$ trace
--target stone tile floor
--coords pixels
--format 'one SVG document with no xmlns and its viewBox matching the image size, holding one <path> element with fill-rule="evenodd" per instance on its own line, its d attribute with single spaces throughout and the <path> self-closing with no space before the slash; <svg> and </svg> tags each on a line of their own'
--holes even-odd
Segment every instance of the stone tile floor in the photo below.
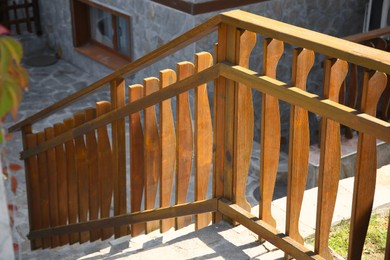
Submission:
<svg viewBox="0 0 390 260">
<path fill-rule="evenodd" d="M 9 202 L 17 205 L 18 209 L 15 213 L 15 225 L 14 234 L 15 240 L 20 246 L 21 252 L 18 258 L 33 259 L 119 259 L 123 258 L 134 259 L 174 259 L 278 259 L 283 257 L 283 253 L 268 243 L 259 244 L 255 235 L 241 226 L 230 229 L 226 223 L 206 228 L 192 233 L 193 225 L 178 232 L 171 231 L 163 236 L 155 232 L 134 238 L 126 237 L 116 240 L 99 241 L 92 243 L 78 244 L 47 250 L 39 250 L 31 252 L 26 236 L 28 232 L 28 219 L 24 173 L 23 169 L 13 173 L 18 181 L 16 196 L 8 192 Z M 25 93 L 19 112 L 19 119 L 23 119 L 68 95 L 86 86 L 96 80 L 78 68 L 60 59 L 56 64 L 46 67 L 28 67 L 31 83 L 29 92 Z M 41 130 L 50 125 L 72 115 L 72 113 L 88 106 L 93 106 L 95 101 L 103 99 L 108 100 L 108 95 L 106 91 L 99 91 L 86 100 L 74 104 L 37 124 L 37 131 Z M 252 155 L 251 168 L 248 180 L 247 197 L 252 206 L 257 205 L 257 200 L 254 195 L 258 182 L 259 145 L 255 143 Z M 304 230 L 305 236 L 313 233 L 313 222 L 315 218 L 312 204 L 315 203 L 316 189 L 312 189 L 306 192 L 303 213 L 304 219 L 301 226 Z M 350 213 L 352 178 L 340 183 L 341 212 L 337 209 L 338 214 L 334 221 L 338 221 L 342 218 L 348 218 Z M 273 210 L 274 214 L 280 217 L 279 222 L 283 223 L 286 190 L 284 183 L 280 181 L 277 185 Z M 8 163 L 16 163 L 23 164 L 18 160 L 21 147 L 21 141 L 20 134 L 16 133 L 14 138 L 7 143 L 8 155 Z M 382 180 L 386 180 L 379 196 L 383 199 L 375 205 L 390 203 L 389 199 L 390 185 L 388 181 L 390 169 L 385 167 Z M 280 171 L 285 172 L 287 161 L 287 155 L 281 155 Z M 6 129 L 15 123 L 9 117 L 4 125 Z M 253 213 L 258 212 L 258 207 L 253 207 Z M 283 230 L 283 224 L 279 228 Z"/>
</svg>

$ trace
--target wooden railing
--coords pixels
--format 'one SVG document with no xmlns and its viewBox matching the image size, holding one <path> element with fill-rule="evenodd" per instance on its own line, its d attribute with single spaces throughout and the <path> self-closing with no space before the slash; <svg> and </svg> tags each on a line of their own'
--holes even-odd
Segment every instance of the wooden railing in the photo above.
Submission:
<svg viewBox="0 0 390 260">
<path fill-rule="evenodd" d="M 24 149 L 20 156 L 25 161 L 32 248 L 49 247 L 90 240 L 149 232 L 159 228 L 163 232 L 174 226 L 179 229 L 191 222 L 190 215 L 195 215 L 196 229 L 210 224 L 212 211 L 214 224 L 225 218 L 240 223 L 297 259 L 332 259 L 327 243 L 336 199 L 340 166 L 340 124 L 359 131 L 359 140 L 349 246 L 349 259 L 360 258 L 371 212 L 375 188 L 376 162 L 376 138 L 390 143 L 390 124 L 375 117 L 377 103 L 385 87 L 390 68 L 390 55 L 385 52 L 241 11 L 232 11 L 218 15 L 151 53 L 13 126 L 10 131 L 22 130 Z M 305 247 L 298 226 L 307 173 L 309 146 L 308 111 L 321 116 L 321 156 L 318 186 L 317 220 L 314 252 Z M 139 70 L 210 33 L 218 27 L 218 42 L 214 55 L 214 66 L 209 53 L 196 54 L 194 62 L 178 63 L 177 71 L 162 70 L 159 78 L 145 78 L 143 85 L 133 85 L 128 88 L 128 103 L 125 97 L 125 75 Z M 290 130 L 286 232 L 277 231 L 271 208 L 280 148 L 280 123 L 279 100 L 290 104 Z M 259 217 L 251 215 L 245 193 L 254 128 L 254 109 L 261 110 L 262 118 L 261 135 L 260 188 Z M 89 108 L 39 133 L 32 133 L 33 124 L 106 84 L 110 84 L 111 102 L 99 101 L 95 108 Z M 364 67 L 363 92 L 360 111 L 338 103 L 340 89 L 347 76 L 349 63 Z M 313 65 L 315 53 L 325 55 L 323 92 L 320 96 L 306 91 L 307 77 Z M 288 84 L 277 80 L 276 69 L 284 50 L 284 43 L 293 45 L 292 82 Z M 259 73 L 248 69 L 250 55 L 256 41 L 256 34 L 265 37 L 263 48 L 263 72 Z M 212 119 L 205 85 L 214 81 L 214 115 Z M 253 107 L 251 89 L 262 94 L 262 108 Z M 193 126 L 187 92 L 194 89 Z M 211 197 L 206 194 L 211 171 L 213 184 Z M 176 113 L 172 112 L 171 99 L 176 101 Z M 155 109 L 158 105 L 160 118 L 156 120 Z M 192 173 L 194 177 L 194 186 L 189 185 Z M 195 194 L 193 199 L 187 198 L 191 190 Z M 126 131 L 129 131 L 129 146 L 127 146 Z M 176 202 L 171 203 L 172 192 Z M 130 162 L 129 170 L 125 167 Z"/>
</svg>

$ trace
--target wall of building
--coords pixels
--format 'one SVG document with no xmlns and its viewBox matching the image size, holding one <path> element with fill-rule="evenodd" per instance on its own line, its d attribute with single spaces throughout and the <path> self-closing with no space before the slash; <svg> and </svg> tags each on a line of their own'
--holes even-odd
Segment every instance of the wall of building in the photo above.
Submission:
<svg viewBox="0 0 390 260">
<path fill-rule="evenodd" d="M 362 30 L 366 0 L 347 0 L 343 1 L 335 0 L 272 0 L 244 6 L 241 9 L 281 21 L 331 35 L 341 37 L 357 33 Z M 96 0 L 97 2 L 118 8 L 132 17 L 132 42 L 134 59 L 139 58 L 211 17 L 218 12 L 193 16 L 147 0 Z M 42 25 L 50 46 L 54 48 L 60 46 L 64 59 L 100 78 L 112 70 L 74 51 L 72 41 L 72 25 L 70 9 L 70 1 L 56 0 L 40 0 Z M 141 83 L 143 78 L 147 76 L 158 76 L 159 69 L 174 68 L 176 61 L 191 60 L 195 51 L 212 51 L 214 42 L 216 42 L 216 33 L 206 38 L 165 59 L 151 67 L 142 71 L 128 80 L 128 84 Z M 286 46 L 286 50 L 278 67 L 278 79 L 289 82 L 291 77 L 292 46 Z M 317 56 L 315 66 L 309 78 L 308 85 L 309 90 L 317 93 L 321 92 L 322 84 L 321 57 Z M 251 69 L 261 72 L 262 50 L 262 39 L 258 38 L 258 43 L 251 58 Z M 283 138 L 282 142 L 286 145 L 288 138 L 289 106 L 282 104 L 282 122 L 284 122 L 282 133 Z M 259 140 L 260 119 L 260 110 L 256 108 L 255 138 Z M 254 93 L 255 106 L 259 108 L 261 101 L 259 93 Z M 318 126 L 318 121 L 314 115 L 310 115 L 310 123 Z M 317 142 L 317 134 L 315 130 L 311 133 L 312 142 Z"/>
</svg>

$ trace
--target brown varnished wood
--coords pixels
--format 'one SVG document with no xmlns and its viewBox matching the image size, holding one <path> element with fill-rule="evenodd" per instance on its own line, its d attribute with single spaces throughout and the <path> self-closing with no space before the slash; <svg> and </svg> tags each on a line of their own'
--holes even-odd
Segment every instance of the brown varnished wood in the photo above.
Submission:
<svg viewBox="0 0 390 260">
<path fill-rule="evenodd" d="M 140 112 L 136 112 L 129 116 L 130 132 L 130 204 L 132 213 L 137 212 L 141 210 L 143 193 L 144 189 L 144 136 L 141 123 Z M 143 86 L 138 84 L 129 86 L 129 101 L 130 103 L 139 99 L 143 97 Z M 145 227 L 144 223 L 131 224 L 131 234 L 133 237 L 139 235 L 144 231 Z"/>
<path fill-rule="evenodd" d="M 208 185 L 210 177 L 212 158 L 212 148 L 213 142 L 211 114 L 207 89 L 207 84 L 204 84 L 195 89 L 194 98 L 194 124 L 195 166 L 195 201 L 205 200 L 207 196 Z M 202 52 L 195 55 L 195 72 L 199 72 L 213 65 L 213 59 L 210 53 Z M 209 212 L 195 216 L 195 229 L 197 230 L 209 225 L 212 216 Z"/>
<path fill-rule="evenodd" d="M 55 149 L 49 149 L 47 152 L 47 171 L 48 181 L 49 203 L 50 226 L 59 226 L 58 204 L 59 206 L 58 194 L 57 192 L 58 188 L 57 186 L 58 182 Z M 54 136 L 54 130 L 51 126 L 51 128 L 45 128 L 44 131 L 46 140 L 52 139 Z M 58 236 L 52 236 L 51 239 L 51 247 L 55 247 L 59 246 L 60 242 Z"/>
<path fill-rule="evenodd" d="M 378 119 L 365 113 L 361 113 L 355 110 L 328 99 L 321 98 L 315 94 L 303 91 L 296 87 L 289 86 L 285 83 L 270 78 L 266 76 L 258 76 L 257 72 L 238 66 L 231 66 L 222 63 L 217 66 L 220 68 L 220 75 L 230 79 L 240 81 L 254 89 L 274 96 L 293 105 L 297 105 L 316 114 L 323 116 L 348 126 L 360 132 L 368 133 L 377 137 L 377 138 L 386 142 L 390 142 L 390 123 Z"/>
<path fill-rule="evenodd" d="M 348 259 L 357 259 L 361 257 L 362 252 L 372 210 L 375 191 L 377 159 L 376 154 L 376 137 L 368 134 L 359 133 L 356 168 L 355 174 L 353 198 L 351 221 L 349 246 L 348 255 Z M 363 77 L 363 90 L 361 104 L 361 111 L 373 116 L 375 116 L 379 99 L 385 88 L 387 83 L 387 77 L 385 73 L 370 71 L 365 71 Z"/>
<path fill-rule="evenodd" d="M 279 160 L 280 146 L 280 139 L 281 133 L 279 103 L 277 98 L 263 93 L 262 96 L 262 108 L 260 152 L 260 185 L 259 218 L 274 227 L 276 227 L 276 222 L 272 215 L 271 208 Z M 263 74 L 276 79 L 276 73 L 277 65 L 284 51 L 284 46 L 283 42 L 275 39 L 265 39 L 264 42 Z"/>
<path fill-rule="evenodd" d="M 108 218 L 91 221 L 84 223 L 80 223 L 58 227 L 50 229 L 42 229 L 30 232 L 29 239 L 33 239 L 56 235 L 67 234 L 73 232 L 77 232 L 99 228 L 107 228 L 111 227 L 144 222 L 181 216 L 204 213 L 205 212 L 213 212 L 217 211 L 217 199 L 208 199 L 210 200 L 189 203 L 177 205 L 166 208 L 162 208 L 146 210 L 139 212 L 117 216 L 115 216 Z"/>
<path fill-rule="evenodd" d="M 340 172 L 341 158 L 340 131 L 340 124 L 323 116 L 321 123 L 321 141 L 320 164 L 318 184 L 318 192 L 317 213 L 315 251 L 326 259 L 333 259 L 328 247 L 329 235 L 336 199 Z M 328 59 L 325 61 L 323 94 L 325 98 L 337 102 L 339 98 L 340 89 L 348 73 L 348 66 L 347 62 L 340 60 L 332 60 Z"/>
<path fill-rule="evenodd" d="M 114 214 L 117 215 L 125 214 L 127 211 L 126 168 L 126 139 L 125 118 L 122 118 L 112 122 L 112 140 L 113 162 L 113 175 L 114 201 Z M 122 78 L 118 78 L 110 82 L 111 105 L 111 109 L 114 110 L 125 106 L 125 80 Z M 115 238 L 127 235 L 129 230 L 127 226 L 115 228 Z"/>
<path fill-rule="evenodd" d="M 37 156 L 33 156 L 26 160 L 26 166 L 28 167 L 28 171 L 26 171 L 26 181 L 28 184 L 27 188 L 28 194 L 26 195 L 30 198 L 29 209 L 29 218 L 30 232 L 34 230 L 41 229 L 42 227 L 41 223 L 40 204 L 40 183 L 38 171 L 38 163 Z M 27 134 L 25 138 L 26 142 L 26 148 L 34 148 L 37 144 L 37 138 L 36 134 Z M 37 249 L 42 247 L 42 239 L 31 239 L 31 249 Z"/>
<path fill-rule="evenodd" d="M 389 117 L 390 107 L 390 81 L 388 81 L 387 84 L 386 88 L 383 93 L 382 96 L 382 97 L 380 102 L 382 106 L 381 109 L 381 118 L 386 121 L 387 121 Z"/>
<path fill-rule="evenodd" d="M 76 168 L 75 159 L 75 149 L 74 140 L 72 139 L 65 143 L 65 150 L 67 170 L 66 176 L 67 174 L 68 194 L 68 223 L 72 224 L 77 222 L 78 210 L 78 185 Z M 64 131 L 70 130 L 74 128 L 74 120 L 71 118 L 64 120 L 64 124 L 65 128 Z M 79 233 L 71 233 L 70 236 L 70 245 L 79 241 Z"/>
<path fill-rule="evenodd" d="M 144 180 L 145 188 L 145 209 L 147 210 L 156 208 L 156 199 L 161 168 L 161 146 L 160 142 L 155 109 L 155 105 L 144 109 L 144 172 L 145 176 Z M 159 79 L 155 78 L 146 78 L 144 81 L 144 96 L 147 96 L 159 90 Z M 146 233 L 149 233 L 159 228 L 159 221 L 146 222 Z"/>
<path fill-rule="evenodd" d="M 234 163 L 233 196 L 235 203 L 246 210 L 250 211 L 251 207 L 246 198 L 246 187 L 249 170 L 252 149 L 254 132 L 254 113 L 251 88 L 239 82 L 235 91 L 235 115 L 236 117 L 234 125 Z M 256 34 L 248 31 L 241 31 L 239 37 L 239 42 L 237 45 L 238 64 L 243 67 L 249 68 L 249 61 L 250 55 L 256 43 Z"/>
<path fill-rule="evenodd" d="M 225 108 L 226 87 L 225 78 L 219 77 L 215 80 L 214 95 L 214 123 L 213 121 L 214 129 L 213 166 L 213 197 L 219 198 L 223 196 L 224 182 L 224 176 L 223 172 L 224 162 L 224 142 Z M 218 63 L 226 60 L 226 48 L 227 26 L 220 24 L 218 30 L 218 42 L 215 46 L 215 59 L 216 63 Z M 218 213 L 213 213 L 213 223 L 219 223 L 222 219 L 222 214 Z"/>
<path fill-rule="evenodd" d="M 310 139 L 308 116 L 307 110 L 297 106 L 291 106 L 290 115 L 289 155 L 288 164 L 288 179 L 287 196 L 286 219 L 286 234 L 303 245 L 303 239 L 299 233 L 299 219 L 306 182 L 308 170 L 308 166 Z M 292 84 L 299 89 L 306 90 L 307 78 L 310 71 L 314 63 L 314 52 L 306 49 L 293 49 L 292 80 Z"/>
<path fill-rule="evenodd" d="M 347 93 L 348 97 L 348 101 L 347 106 L 352 107 L 350 108 L 355 108 L 357 107 L 358 95 L 359 88 L 358 87 L 358 66 L 354 64 L 350 64 L 350 71 L 348 88 Z M 347 127 L 345 130 L 345 136 L 349 139 L 353 138 L 353 136 L 352 129 Z"/>
<path fill-rule="evenodd" d="M 189 92 L 185 92 L 177 96 L 176 111 L 176 115 L 177 119 L 176 126 L 177 146 L 176 151 L 176 158 L 181 158 L 176 160 L 176 192 L 175 200 L 176 204 L 181 204 L 187 202 L 187 198 L 189 186 L 192 166 L 193 146 L 193 131 L 192 120 L 189 101 Z M 177 77 L 178 81 L 182 80 L 194 74 L 194 65 L 189 62 L 181 62 L 177 64 Z M 176 229 L 180 229 L 192 223 L 192 216 L 176 217 L 175 226 Z"/>
<path fill-rule="evenodd" d="M 61 225 L 66 225 L 68 218 L 68 194 L 67 171 L 67 167 L 65 149 L 64 145 L 59 145 L 55 147 L 55 154 L 57 177 L 58 183 L 57 181 L 58 197 L 58 213 L 59 217 L 58 224 Z M 54 135 L 57 136 L 65 131 L 65 127 L 63 123 L 54 124 Z M 64 245 L 69 243 L 69 235 L 61 235 L 60 238 L 60 245 Z"/>
<path fill-rule="evenodd" d="M 100 188 L 99 186 L 101 182 L 98 172 L 98 157 L 97 140 L 96 136 L 95 131 L 91 131 L 86 134 L 86 141 L 87 163 L 88 168 L 89 188 L 89 220 L 93 220 L 98 219 L 99 210 L 100 206 Z M 87 108 L 85 111 L 85 118 L 87 122 L 96 118 L 96 108 Z M 94 241 L 101 238 L 101 230 L 100 229 L 96 230 L 90 230 L 90 241 Z"/>
<path fill-rule="evenodd" d="M 99 187 L 100 191 L 100 218 L 106 218 L 110 216 L 110 211 L 112 203 L 113 191 L 112 169 L 113 161 L 112 154 L 112 150 L 107 130 L 107 126 L 102 126 L 97 129 L 97 145 L 98 167 L 98 177 L 100 181 Z M 98 117 L 102 116 L 110 111 L 111 111 L 111 103 L 106 101 L 101 101 L 96 103 L 96 113 Z M 110 227 L 101 229 L 102 236 L 101 234 L 102 240 L 110 238 L 113 235 L 114 229 Z"/>
<path fill-rule="evenodd" d="M 385 253 L 385 260 L 390 260 L 390 217 L 389 215 L 388 223 L 387 238 Z"/>
<path fill-rule="evenodd" d="M 173 187 L 175 174 L 176 156 L 176 137 L 171 104 L 171 98 L 160 102 L 160 144 L 161 150 L 160 183 L 160 207 L 167 207 L 171 205 L 171 197 L 173 193 Z M 159 88 L 162 89 L 176 82 L 176 72 L 167 68 L 166 70 L 160 71 L 160 84 Z M 174 226 L 174 218 L 170 219 L 165 219 L 160 221 L 160 231 L 165 232 Z"/>
<path fill-rule="evenodd" d="M 78 196 L 78 208 L 78 222 L 84 222 L 88 220 L 89 202 L 89 180 L 87 158 L 87 152 L 84 137 L 83 135 L 75 138 L 75 154 L 74 152 L 75 160 L 76 170 L 78 186 L 77 192 Z M 85 122 L 85 112 L 79 112 L 73 115 L 75 128 Z M 83 243 L 89 240 L 90 238 L 89 232 L 80 232 L 80 243 Z"/>
<path fill-rule="evenodd" d="M 38 154 L 38 172 L 39 180 L 40 206 L 39 216 L 41 219 L 41 228 L 46 228 L 50 227 L 50 214 L 49 207 L 50 205 L 49 182 L 47 164 L 48 164 L 47 159 L 47 152 L 43 152 Z M 38 132 L 37 135 L 37 144 L 39 145 L 45 141 L 45 136 L 44 132 Z M 52 239 L 48 238 L 43 239 L 42 248 L 47 248 L 51 247 L 51 240 Z"/>
</svg>

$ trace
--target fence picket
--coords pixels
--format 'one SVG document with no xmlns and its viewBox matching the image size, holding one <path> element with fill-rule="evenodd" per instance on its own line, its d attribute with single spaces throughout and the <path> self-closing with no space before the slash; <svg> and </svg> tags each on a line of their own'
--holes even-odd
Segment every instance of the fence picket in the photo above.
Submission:
<svg viewBox="0 0 390 260">
<path fill-rule="evenodd" d="M 171 102 L 171 98 L 161 102 L 160 107 L 160 129 L 161 161 L 160 192 L 160 207 L 167 207 L 171 205 L 170 201 L 171 199 L 173 189 L 176 158 L 176 139 Z M 160 71 L 160 90 L 176 82 L 176 72 L 167 68 L 166 70 Z M 169 219 L 164 219 L 160 221 L 160 228 L 161 232 L 165 232 L 174 226 L 174 218 Z"/>
<path fill-rule="evenodd" d="M 98 166 L 98 177 L 101 181 L 99 185 L 100 193 L 100 218 L 106 218 L 110 216 L 110 211 L 112 200 L 113 193 L 112 164 L 113 166 L 112 150 L 106 125 L 97 129 L 97 144 Z M 101 116 L 111 111 L 111 104 L 106 101 L 101 101 L 96 103 L 96 111 L 97 117 Z M 112 236 L 114 232 L 114 228 L 104 228 L 101 230 L 102 234 L 102 240 L 108 239 Z"/>
<path fill-rule="evenodd" d="M 308 170 L 308 166 L 310 139 L 308 115 L 307 110 L 297 106 L 291 106 L 290 123 L 290 135 L 288 169 L 288 181 L 286 219 L 286 232 L 290 237 L 303 244 L 303 239 L 300 235 L 298 226 L 303 197 L 305 189 Z M 314 52 L 306 49 L 294 49 L 293 54 L 293 74 L 292 79 L 295 86 L 303 90 L 306 90 L 307 77 L 314 63 Z"/>
<path fill-rule="evenodd" d="M 261 200 L 259 202 L 259 218 L 265 221 L 272 226 L 276 228 L 276 222 L 272 215 L 271 208 L 279 160 L 280 148 L 280 137 L 281 135 L 279 103 L 277 98 L 263 93 L 262 96 L 262 115 L 260 145 L 260 196 Z M 284 42 L 274 39 L 264 39 L 264 45 L 263 74 L 272 78 L 276 79 L 276 71 L 278 63 L 284 51 Z"/>
<path fill-rule="evenodd" d="M 41 228 L 41 224 L 42 220 L 41 218 L 40 201 L 41 201 L 40 196 L 40 185 L 38 165 L 38 161 L 37 156 L 32 156 L 27 159 L 27 165 L 28 169 L 27 173 L 26 180 L 29 184 L 27 188 L 29 199 L 30 197 L 31 208 L 29 208 L 30 223 L 30 230 L 36 230 Z M 36 134 L 28 134 L 26 137 L 26 148 L 28 149 L 33 148 L 37 146 L 37 138 Z M 31 248 L 36 249 L 41 248 L 43 243 L 42 239 L 35 239 L 31 241 Z"/>
<path fill-rule="evenodd" d="M 195 201 L 205 200 L 207 196 L 207 192 L 211 169 L 213 140 L 211 114 L 208 97 L 207 84 L 203 84 L 195 89 L 194 98 L 194 118 L 195 124 L 194 128 L 195 156 Z M 213 65 L 213 59 L 210 53 L 203 52 L 195 55 L 195 72 L 199 72 Z M 197 230 L 209 225 L 212 216 L 211 213 L 203 213 L 195 216 L 195 229 Z"/>
<path fill-rule="evenodd" d="M 67 168 L 66 157 L 64 147 L 64 145 L 60 145 L 55 148 L 55 155 L 58 185 L 57 184 L 58 192 L 58 213 L 59 217 L 58 222 L 59 225 L 66 225 L 68 218 L 68 193 L 67 172 Z M 58 124 L 54 124 L 54 133 L 56 137 L 64 132 L 64 124 L 60 123 L 56 123 Z M 64 245 L 69 243 L 69 235 L 60 235 L 60 245 Z"/>
<path fill-rule="evenodd" d="M 362 252 L 372 210 L 375 191 L 377 161 L 376 138 L 368 134 L 359 133 L 356 167 L 353 197 L 349 246 L 348 259 L 357 259 L 361 257 Z M 363 90 L 361 104 L 361 111 L 372 116 L 376 116 L 378 102 L 387 84 L 387 77 L 384 73 L 372 71 L 365 71 L 363 77 Z"/>
<path fill-rule="evenodd" d="M 79 205 L 78 218 L 78 222 L 85 222 L 88 220 L 89 200 L 89 181 L 86 148 L 84 137 L 84 135 L 75 138 L 75 160 L 76 170 L 78 185 L 78 197 Z M 75 127 L 82 125 L 85 121 L 85 116 L 84 112 L 80 112 L 73 115 Z M 90 239 L 89 232 L 80 232 L 80 243 L 84 243 Z"/>
<path fill-rule="evenodd" d="M 100 192 L 99 185 L 101 182 L 98 172 L 98 162 L 97 145 L 97 141 L 95 131 L 91 131 L 86 134 L 86 142 L 87 160 L 89 183 L 89 220 L 94 220 L 98 219 L 99 209 L 100 205 L 99 190 Z M 86 122 L 87 122 L 96 118 L 96 108 L 87 108 L 85 111 L 85 118 Z M 93 241 L 98 240 L 101 236 L 101 230 L 90 230 L 90 240 Z"/>
<path fill-rule="evenodd" d="M 49 199 L 50 221 L 50 226 L 59 226 L 58 205 L 58 195 L 57 191 L 58 189 L 57 184 L 58 182 L 57 177 L 57 173 L 56 158 L 55 149 L 49 149 L 47 152 L 47 160 L 48 182 Z M 45 140 L 49 140 L 54 138 L 54 128 L 45 128 L 44 130 L 45 136 Z M 59 236 L 51 236 L 51 247 L 55 247 L 59 246 Z"/>
<path fill-rule="evenodd" d="M 156 206 L 156 200 L 158 185 L 161 169 L 161 145 L 159 141 L 159 136 L 156 116 L 155 105 L 144 109 L 144 171 L 145 177 L 144 181 L 145 185 L 145 209 L 154 209 Z M 156 78 L 146 78 L 144 81 L 144 97 L 159 90 L 159 80 Z M 159 221 L 151 221 L 146 223 L 146 233 L 149 233 L 159 228 Z"/>
<path fill-rule="evenodd" d="M 112 140 L 113 162 L 114 198 L 114 215 L 127 214 L 127 205 L 126 172 L 126 140 L 125 117 L 112 123 Z M 111 110 L 114 110 L 123 107 L 125 104 L 125 81 L 123 78 L 119 78 L 110 82 L 110 89 L 112 104 Z M 128 226 L 122 226 L 120 227 L 115 227 L 115 238 L 120 237 L 128 234 L 129 232 Z"/>
<path fill-rule="evenodd" d="M 38 167 L 40 187 L 40 210 L 41 224 L 40 228 L 49 228 L 50 226 L 49 198 L 49 185 L 47 165 L 47 152 L 42 152 L 38 154 Z M 44 132 L 39 132 L 37 135 L 37 145 L 41 144 L 45 142 L 45 136 Z M 43 238 L 42 248 L 47 248 L 51 247 L 51 241 L 50 237 L 46 238 Z"/>
<path fill-rule="evenodd" d="M 130 191 L 131 213 L 141 211 L 143 193 L 144 189 L 144 137 L 141 122 L 141 117 L 140 112 L 136 112 L 129 116 L 130 128 Z M 130 103 L 139 99 L 143 97 L 143 86 L 138 84 L 129 86 L 129 101 Z M 137 223 L 131 225 L 131 236 L 137 236 L 145 230 L 145 223 Z"/>
<path fill-rule="evenodd" d="M 192 164 L 193 144 L 193 138 L 192 121 L 189 100 L 189 93 L 185 92 L 177 96 L 176 113 L 177 118 L 176 129 L 177 141 L 176 158 L 181 158 L 176 160 L 176 192 L 175 196 L 176 204 L 181 204 L 187 202 L 188 188 L 189 188 Z M 177 74 L 178 80 L 182 80 L 194 74 L 194 65 L 189 62 L 181 62 L 177 64 Z M 192 216 L 176 217 L 175 229 L 180 229 L 189 225 L 192 221 Z"/>
<path fill-rule="evenodd" d="M 75 151 L 74 140 L 71 140 L 65 143 L 65 148 L 67 171 L 68 197 L 68 215 L 69 213 L 68 221 L 69 225 L 77 222 L 78 210 L 78 185 L 76 168 L 75 157 Z M 74 120 L 71 118 L 63 120 L 65 127 L 64 131 L 70 130 L 74 128 Z M 79 241 L 79 233 L 71 233 L 70 236 L 70 245 Z"/>
<path fill-rule="evenodd" d="M 341 159 L 340 132 L 340 124 L 332 120 L 326 118 L 322 118 L 321 125 L 321 143 L 320 164 L 318 186 L 317 222 L 316 241 L 316 249 L 318 253 L 324 257 L 331 257 L 328 247 L 328 241 L 330 229 L 336 198 L 338 186 Z M 340 90 L 347 75 L 348 67 L 347 62 L 340 60 L 328 60 L 325 61 L 324 89 L 323 87 L 324 97 L 336 102 L 338 102 Z"/>
</svg>

